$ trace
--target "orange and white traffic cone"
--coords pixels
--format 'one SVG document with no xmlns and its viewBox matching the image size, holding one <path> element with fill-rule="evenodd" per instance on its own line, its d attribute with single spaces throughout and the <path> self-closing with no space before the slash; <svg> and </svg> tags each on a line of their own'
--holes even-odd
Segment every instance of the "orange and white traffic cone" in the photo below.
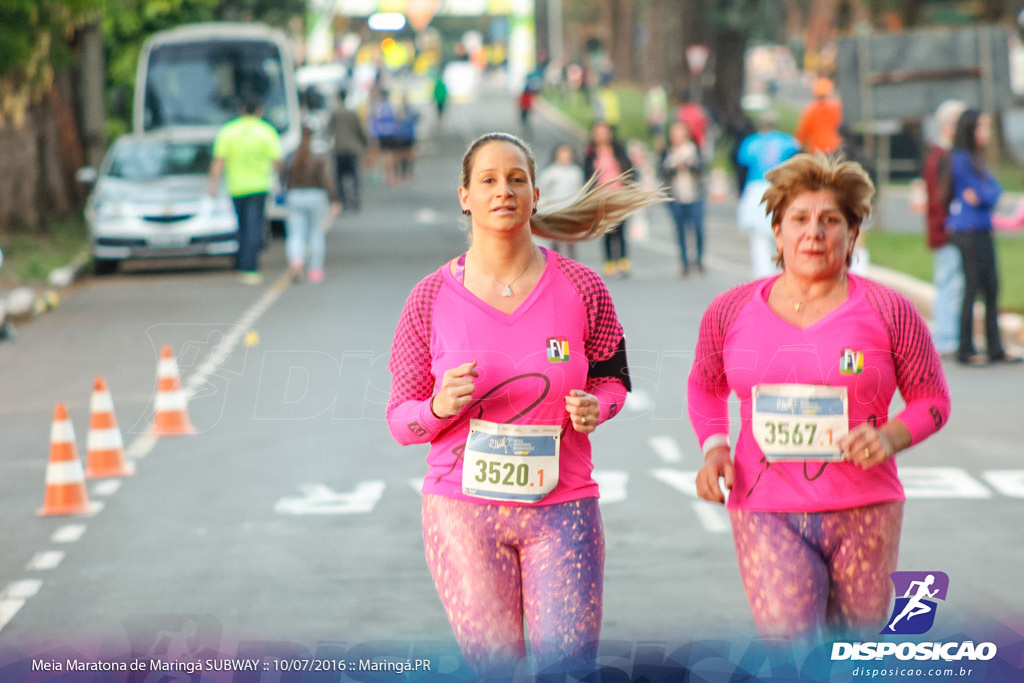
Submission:
<svg viewBox="0 0 1024 683">
<path fill-rule="evenodd" d="M 112 398 L 104 378 L 96 377 L 90 403 L 91 416 L 90 427 L 87 437 L 87 462 L 85 472 L 87 478 L 121 477 L 134 474 L 135 469 L 133 464 L 126 462 L 122 435 L 116 421 Z"/>
<path fill-rule="evenodd" d="M 89 502 L 81 462 L 78 455 L 72 423 L 68 418 L 66 406 L 62 403 L 57 403 L 51 430 L 51 451 L 46 473 L 46 487 L 43 507 L 36 512 L 39 516 L 92 514 L 101 506 Z"/>
<path fill-rule="evenodd" d="M 153 429 L 153 433 L 158 436 L 192 434 L 196 432 L 189 419 L 187 411 L 187 399 L 181 384 L 178 366 L 170 346 L 166 345 L 162 347 L 158 370 L 158 378 Z"/>
</svg>

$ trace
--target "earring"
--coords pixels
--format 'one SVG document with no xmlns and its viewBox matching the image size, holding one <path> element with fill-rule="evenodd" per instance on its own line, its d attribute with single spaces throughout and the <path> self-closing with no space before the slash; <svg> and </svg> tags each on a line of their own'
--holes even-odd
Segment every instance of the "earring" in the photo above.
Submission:
<svg viewBox="0 0 1024 683">
<path fill-rule="evenodd" d="M 471 212 L 467 209 L 463 209 L 462 212 L 462 214 L 466 216 L 470 216 L 471 214 Z"/>
<path fill-rule="evenodd" d="M 536 215 L 538 211 L 537 207 L 534 207 L 532 210 L 532 214 L 535 215 Z"/>
</svg>

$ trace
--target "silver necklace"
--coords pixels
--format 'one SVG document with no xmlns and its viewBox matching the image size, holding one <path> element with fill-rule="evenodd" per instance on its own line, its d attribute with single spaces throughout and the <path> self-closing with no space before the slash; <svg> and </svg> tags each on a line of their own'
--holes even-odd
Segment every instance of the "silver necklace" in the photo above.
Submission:
<svg viewBox="0 0 1024 683">
<path fill-rule="evenodd" d="M 523 271 L 510 281 L 504 284 L 504 288 L 501 293 L 501 297 L 513 297 L 515 294 L 511 286 L 526 274 L 526 273 L 531 267 L 537 252 L 536 246 L 531 249 L 531 256 L 526 267 Z M 481 268 L 482 271 L 500 283 L 502 282 L 497 278 Z"/>
</svg>

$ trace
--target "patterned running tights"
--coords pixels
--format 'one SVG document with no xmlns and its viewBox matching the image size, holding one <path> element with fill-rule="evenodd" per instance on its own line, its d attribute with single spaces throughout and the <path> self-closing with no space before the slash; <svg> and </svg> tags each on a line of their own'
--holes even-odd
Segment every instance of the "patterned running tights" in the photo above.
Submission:
<svg viewBox="0 0 1024 683">
<path fill-rule="evenodd" d="M 889 502 L 845 510 L 816 513 L 780 513 L 731 510 L 730 515 L 741 577 L 756 626 L 762 637 L 814 638 L 826 633 L 843 635 L 870 629 L 877 633 L 887 619 L 892 591 L 890 573 L 896 571 L 903 510 L 903 502 Z"/>
<path fill-rule="evenodd" d="M 426 493 L 422 506 L 426 560 L 465 661 L 476 670 L 513 669 L 525 656 L 524 620 L 535 668 L 542 670 L 553 665 L 583 668 L 594 665 L 602 617 L 602 597 L 605 550 L 603 530 L 597 499 L 592 498 L 551 505 L 523 506 L 469 502 Z"/>
</svg>

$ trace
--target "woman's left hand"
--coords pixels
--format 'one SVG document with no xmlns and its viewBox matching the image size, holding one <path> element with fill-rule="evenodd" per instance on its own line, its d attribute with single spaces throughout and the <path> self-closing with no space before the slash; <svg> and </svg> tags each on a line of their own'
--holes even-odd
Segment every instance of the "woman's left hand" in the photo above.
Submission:
<svg viewBox="0 0 1024 683">
<path fill-rule="evenodd" d="M 851 430 L 846 436 L 839 440 L 838 444 L 845 460 L 864 469 L 868 469 L 881 464 L 894 454 L 896 449 L 892 441 L 887 434 L 871 425 L 866 423 L 858 426 Z"/>
<path fill-rule="evenodd" d="M 582 433 L 590 433 L 595 430 L 599 419 L 599 407 L 597 397 L 582 390 L 573 389 L 565 399 L 566 408 L 575 431 Z"/>
</svg>

